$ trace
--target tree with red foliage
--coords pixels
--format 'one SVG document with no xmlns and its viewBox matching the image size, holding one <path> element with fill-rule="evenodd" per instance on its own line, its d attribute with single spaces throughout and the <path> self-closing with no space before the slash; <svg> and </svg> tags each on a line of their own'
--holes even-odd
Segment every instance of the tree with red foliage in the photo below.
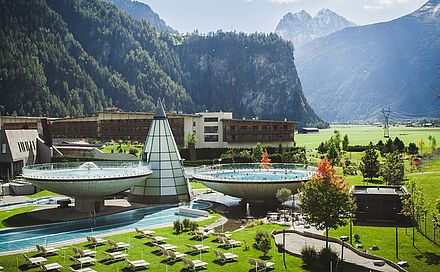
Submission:
<svg viewBox="0 0 440 272">
<path fill-rule="evenodd" d="M 272 167 L 271 163 L 270 165 L 271 160 L 268 156 L 267 149 L 264 149 L 260 165 L 261 168 L 268 169 Z"/>
<path fill-rule="evenodd" d="M 354 211 L 355 207 L 352 196 L 348 189 L 347 183 L 335 175 L 335 170 L 331 165 L 327 158 L 324 158 L 318 166 L 317 171 L 308 182 L 303 183 L 299 196 L 300 202 L 299 206 L 305 215 L 305 219 L 307 223 L 315 225 L 318 230 L 325 230 L 326 234 L 326 248 L 328 248 L 328 232 L 331 228 L 336 229 L 340 226 L 348 224 L 344 217 L 350 215 Z"/>
</svg>

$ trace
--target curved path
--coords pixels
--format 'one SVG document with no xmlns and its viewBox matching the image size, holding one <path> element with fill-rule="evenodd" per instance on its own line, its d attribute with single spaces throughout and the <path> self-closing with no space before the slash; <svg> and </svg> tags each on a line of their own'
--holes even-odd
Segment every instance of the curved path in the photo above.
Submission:
<svg viewBox="0 0 440 272">
<path fill-rule="evenodd" d="M 306 245 L 312 246 L 318 250 L 325 247 L 325 241 L 323 240 L 313 238 L 304 236 L 294 233 L 285 233 L 286 245 L 286 250 L 295 254 L 300 254 L 301 249 Z M 385 266 L 374 266 L 372 259 L 366 258 L 361 256 L 357 254 L 349 248 L 344 247 L 344 262 L 350 263 L 365 267 L 374 271 L 400 271 L 396 269 L 385 263 Z M 341 245 L 337 243 L 329 241 L 329 246 L 334 250 L 341 256 Z M 277 244 L 283 244 L 283 233 L 273 235 Z"/>
</svg>

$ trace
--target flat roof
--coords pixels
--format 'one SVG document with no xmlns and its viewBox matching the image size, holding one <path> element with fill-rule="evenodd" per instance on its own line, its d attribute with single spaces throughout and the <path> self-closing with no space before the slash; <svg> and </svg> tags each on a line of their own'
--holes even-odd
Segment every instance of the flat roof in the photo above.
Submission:
<svg viewBox="0 0 440 272">
<path fill-rule="evenodd" d="M 273 120 L 269 120 L 251 119 L 226 119 L 224 118 L 220 120 L 223 121 L 229 121 L 246 122 L 257 122 L 274 123 L 290 123 L 297 124 L 300 122 L 294 121 L 287 121 Z"/>
<path fill-rule="evenodd" d="M 408 194 L 408 192 L 404 186 L 393 185 L 389 186 L 366 186 L 360 185 L 362 186 L 352 186 L 351 190 L 354 195 L 401 195 Z"/>
</svg>

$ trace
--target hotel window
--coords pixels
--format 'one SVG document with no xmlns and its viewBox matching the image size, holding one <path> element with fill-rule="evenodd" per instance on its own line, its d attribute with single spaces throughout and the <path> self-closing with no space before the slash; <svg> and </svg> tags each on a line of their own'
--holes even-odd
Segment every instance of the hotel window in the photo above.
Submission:
<svg viewBox="0 0 440 272">
<path fill-rule="evenodd" d="M 204 140 L 206 142 L 218 142 L 218 135 L 205 135 Z"/>
<path fill-rule="evenodd" d="M 232 131 L 235 131 L 235 126 L 230 126 L 230 130 Z"/>
<path fill-rule="evenodd" d="M 18 147 L 20 152 L 22 152 L 22 151 L 21 147 L 20 142 L 17 142 Z"/>
<path fill-rule="evenodd" d="M 6 144 L 1 144 L 1 152 L 2 154 L 6 154 Z"/>
<path fill-rule="evenodd" d="M 205 117 L 204 120 L 204 122 L 218 122 L 218 117 Z"/>
<path fill-rule="evenodd" d="M 241 126 L 241 131 L 246 131 L 247 130 L 247 126 Z"/>
<path fill-rule="evenodd" d="M 218 133 L 218 126 L 205 126 L 204 128 L 204 132 L 207 133 Z"/>
</svg>

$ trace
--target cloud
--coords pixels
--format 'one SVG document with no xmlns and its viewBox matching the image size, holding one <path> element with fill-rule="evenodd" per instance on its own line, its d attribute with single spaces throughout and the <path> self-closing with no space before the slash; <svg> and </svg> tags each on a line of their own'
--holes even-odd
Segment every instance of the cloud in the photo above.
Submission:
<svg viewBox="0 0 440 272">
<path fill-rule="evenodd" d="M 369 3 L 368 4 L 364 4 L 363 7 L 364 9 L 368 11 L 375 12 L 386 9 L 392 8 L 397 5 L 400 4 L 407 3 L 411 0 L 373 0 L 371 1 L 365 1 Z"/>
</svg>

